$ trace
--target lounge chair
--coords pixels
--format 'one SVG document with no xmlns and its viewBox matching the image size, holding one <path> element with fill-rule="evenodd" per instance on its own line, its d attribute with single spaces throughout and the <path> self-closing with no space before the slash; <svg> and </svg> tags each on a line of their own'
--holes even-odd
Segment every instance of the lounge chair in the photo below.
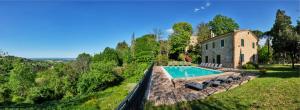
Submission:
<svg viewBox="0 0 300 110">
<path fill-rule="evenodd" d="M 241 78 L 241 76 L 229 76 L 229 78 L 232 78 L 234 80 L 240 80 Z"/>
<path fill-rule="evenodd" d="M 206 67 L 210 67 L 211 63 L 208 63 Z"/>
<path fill-rule="evenodd" d="M 233 79 L 232 77 L 228 77 L 226 78 L 218 78 L 217 81 L 221 81 L 221 83 L 230 83 L 234 80 Z"/>
<path fill-rule="evenodd" d="M 199 91 L 199 90 L 203 90 L 209 86 L 209 84 L 202 84 L 204 83 L 200 84 L 202 83 L 191 82 L 186 84 L 185 83 L 185 87 L 191 88 Z"/>
<path fill-rule="evenodd" d="M 216 68 L 214 67 L 218 64 L 213 64 L 209 67 L 212 68 Z"/>
<path fill-rule="evenodd" d="M 207 68 L 212 68 L 210 67 L 214 64 L 212 63 L 210 63 Z"/>
<path fill-rule="evenodd" d="M 216 66 L 216 69 L 218 69 L 222 68 L 222 64 L 218 64 L 220 65 Z"/>
</svg>

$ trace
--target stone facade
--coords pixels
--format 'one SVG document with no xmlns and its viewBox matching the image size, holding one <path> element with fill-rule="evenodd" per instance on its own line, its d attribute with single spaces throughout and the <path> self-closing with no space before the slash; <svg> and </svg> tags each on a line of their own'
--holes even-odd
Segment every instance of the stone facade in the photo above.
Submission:
<svg viewBox="0 0 300 110">
<path fill-rule="evenodd" d="M 207 63 L 221 63 L 224 67 L 237 68 L 246 63 L 249 62 L 257 63 L 257 46 L 258 39 L 251 31 L 245 30 L 237 30 L 237 31 L 223 35 L 219 36 L 213 37 L 203 42 L 202 43 L 202 62 Z"/>
</svg>

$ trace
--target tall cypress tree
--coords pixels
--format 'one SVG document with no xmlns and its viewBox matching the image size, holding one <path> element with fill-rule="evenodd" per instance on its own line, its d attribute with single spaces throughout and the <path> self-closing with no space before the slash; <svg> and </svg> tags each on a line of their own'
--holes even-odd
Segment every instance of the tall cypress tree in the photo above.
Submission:
<svg viewBox="0 0 300 110">
<path fill-rule="evenodd" d="M 299 45 L 298 43 L 300 39 L 299 40 L 299 36 L 297 33 L 295 29 L 291 24 L 292 24 L 291 19 L 289 16 L 285 15 L 285 11 L 281 10 L 278 10 L 276 14 L 276 19 L 274 24 L 271 30 L 270 31 L 270 35 L 273 37 L 272 42 L 273 45 L 272 46 L 274 50 L 274 53 L 280 53 L 278 54 L 286 53 L 290 56 L 293 69 L 294 67 L 295 60 L 297 60 L 297 54 L 299 54 L 299 51 L 297 47 Z"/>
</svg>

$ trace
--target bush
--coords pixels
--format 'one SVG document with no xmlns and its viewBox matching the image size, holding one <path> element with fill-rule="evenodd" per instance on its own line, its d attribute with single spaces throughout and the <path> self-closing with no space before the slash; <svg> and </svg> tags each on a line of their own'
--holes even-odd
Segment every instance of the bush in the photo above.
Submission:
<svg viewBox="0 0 300 110">
<path fill-rule="evenodd" d="M 116 65 L 115 62 L 98 62 L 93 64 L 92 65 L 92 70 L 89 72 L 82 75 L 79 79 L 78 87 L 77 89 L 81 94 L 90 92 L 94 92 L 98 90 L 101 90 L 112 85 L 113 83 L 118 82 L 118 78 L 119 78 L 112 70 L 115 66 Z"/>
<path fill-rule="evenodd" d="M 258 67 L 258 65 L 251 62 L 249 62 L 245 64 L 241 67 L 244 69 L 257 69 Z"/>
<path fill-rule="evenodd" d="M 267 70 L 265 69 L 260 69 L 260 73 L 262 74 L 266 74 Z"/>
<path fill-rule="evenodd" d="M 181 61 L 185 61 L 185 54 L 181 53 L 180 55 L 179 53 L 178 59 Z"/>
<path fill-rule="evenodd" d="M 148 64 L 146 63 L 130 63 L 132 64 L 128 64 L 122 75 L 122 77 L 123 77 L 131 82 L 136 82 L 141 79 L 141 78 L 144 74 L 144 72 L 147 68 Z"/>
<path fill-rule="evenodd" d="M 161 54 L 157 56 L 157 61 L 156 59 L 157 63 L 156 61 L 157 65 L 162 65 L 163 66 L 168 65 L 168 60 L 169 60 L 167 56 L 168 55 L 163 55 Z"/>
</svg>

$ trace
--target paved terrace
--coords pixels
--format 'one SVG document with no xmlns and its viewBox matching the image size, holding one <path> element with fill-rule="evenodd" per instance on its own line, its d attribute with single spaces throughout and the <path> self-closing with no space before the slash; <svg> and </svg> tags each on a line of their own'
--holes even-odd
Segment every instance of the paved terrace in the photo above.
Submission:
<svg viewBox="0 0 300 110">
<path fill-rule="evenodd" d="M 233 82 L 224 86 L 214 87 L 210 87 L 205 90 L 207 90 L 206 92 L 193 90 L 194 89 L 185 88 L 184 84 L 188 82 L 198 82 L 200 83 L 206 80 L 208 80 L 216 77 L 216 75 L 198 77 L 196 78 L 182 79 L 178 79 L 171 81 L 165 74 L 160 66 L 157 66 L 153 67 L 153 74 L 152 74 L 150 90 L 148 96 L 148 101 L 153 102 L 155 106 L 161 105 L 165 105 L 174 104 L 178 102 L 184 101 L 188 101 L 200 99 L 204 99 L 206 97 L 210 94 L 212 94 L 222 92 L 232 88 L 236 87 L 241 84 L 243 84 L 247 81 L 241 82 Z M 231 75 L 238 75 L 241 73 L 235 72 L 225 72 L 225 73 L 217 75 L 219 77 L 225 77 Z M 250 78 L 251 80 L 255 77 L 251 76 Z"/>
</svg>

